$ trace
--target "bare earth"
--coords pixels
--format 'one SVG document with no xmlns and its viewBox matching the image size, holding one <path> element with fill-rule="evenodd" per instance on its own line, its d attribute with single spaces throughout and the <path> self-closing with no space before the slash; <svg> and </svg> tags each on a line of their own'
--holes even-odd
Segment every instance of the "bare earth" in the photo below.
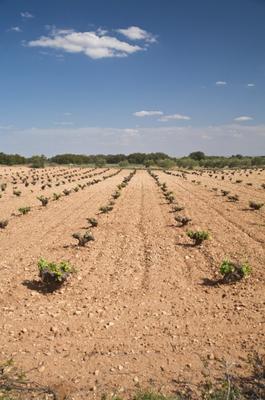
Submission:
<svg viewBox="0 0 265 400">
<path fill-rule="evenodd" d="M 265 171 L 233 177 L 233 181 L 240 178 L 244 181 L 239 184 L 213 177 L 188 175 L 187 179 L 158 172 L 160 182 L 166 182 L 180 204 L 186 207 L 183 213 L 193 219 L 187 228 L 208 230 L 212 238 L 200 247 L 192 247 L 185 233 L 187 229 L 178 227 L 170 208 L 153 180 L 146 171 L 138 171 L 116 201 L 113 211 L 108 214 L 97 215 L 100 206 L 105 205 L 117 186 L 130 171 L 122 171 L 110 178 L 41 207 L 35 196 L 42 194 L 49 196 L 54 192 L 75 186 L 77 182 L 41 191 L 39 182 L 36 186 L 22 189 L 21 197 L 16 198 L 12 193 L 9 174 L 27 169 L 0 168 L 1 182 L 9 182 L 8 191 L 0 200 L 0 217 L 9 219 L 8 226 L 0 231 L 0 311 L 0 362 L 12 357 L 17 365 L 25 371 L 30 379 L 48 385 L 68 388 L 74 399 L 98 397 L 104 392 L 130 393 L 135 387 L 161 389 L 166 392 L 173 392 L 178 382 L 200 383 L 205 376 L 216 377 L 223 373 L 220 361 L 225 360 L 240 375 L 248 374 L 248 359 L 254 352 L 263 353 L 265 340 L 264 322 L 265 206 L 258 211 L 249 211 L 248 200 L 265 201 L 265 190 L 260 187 L 265 181 Z M 40 256 L 52 261 L 69 260 L 78 272 L 57 292 L 44 294 L 37 290 L 33 280 L 38 279 L 37 263 Z M 217 278 L 220 264 L 224 258 L 241 261 L 248 260 L 254 270 L 249 278 L 236 284 L 211 286 L 206 281 Z M 71 233 L 87 229 L 86 217 L 96 217 L 99 221 L 98 227 L 93 229 L 95 241 L 83 248 L 77 247 Z M 212 186 L 239 194 L 240 202 L 230 203 L 226 198 L 211 190 Z M 79 170 L 78 184 L 112 174 L 116 170 L 109 170 L 97 176 L 79 181 L 86 170 Z M 29 205 L 34 206 L 29 214 L 19 216 L 17 208 Z M 49 168 L 56 173 L 67 169 Z M 200 185 L 191 181 L 195 179 L 201 181 Z"/>
</svg>

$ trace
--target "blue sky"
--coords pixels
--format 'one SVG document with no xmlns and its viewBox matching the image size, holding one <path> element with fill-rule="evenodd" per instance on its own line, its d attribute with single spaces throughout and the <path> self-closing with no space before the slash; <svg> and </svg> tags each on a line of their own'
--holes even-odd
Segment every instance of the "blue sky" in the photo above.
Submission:
<svg viewBox="0 0 265 400">
<path fill-rule="evenodd" d="M 78 0 L 0 0 L 0 89 L 0 151 L 29 155 L 37 153 L 54 154 L 67 152 L 84 153 L 120 153 L 162 151 L 179 156 L 200 149 L 208 154 L 241 154 L 260 155 L 265 153 L 265 0 L 141 0 L 100 0 L 96 1 Z"/>
</svg>

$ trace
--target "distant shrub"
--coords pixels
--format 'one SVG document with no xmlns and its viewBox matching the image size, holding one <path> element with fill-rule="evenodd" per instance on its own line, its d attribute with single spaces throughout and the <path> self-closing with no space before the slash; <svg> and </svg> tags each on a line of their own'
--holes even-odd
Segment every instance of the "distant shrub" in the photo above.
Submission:
<svg viewBox="0 0 265 400">
<path fill-rule="evenodd" d="M 63 192 L 65 196 L 68 196 L 71 192 L 72 191 L 68 189 L 64 189 Z"/>
<path fill-rule="evenodd" d="M 120 191 L 116 191 L 116 192 L 112 194 L 112 198 L 115 199 L 119 198 L 121 194 Z"/>
<path fill-rule="evenodd" d="M 164 192 L 164 195 L 168 202 L 169 203 L 171 204 L 172 203 L 176 200 L 175 199 L 174 195 L 172 191 L 166 191 L 168 192 Z"/>
<path fill-rule="evenodd" d="M 39 275 L 43 283 L 48 284 L 57 284 L 59 285 L 63 283 L 68 278 L 70 274 L 74 272 L 74 270 L 72 266 L 67 262 L 63 261 L 59 263 L 49 262 L 42 258 L 38 261 Z"/>
<path fill-rule="evenodd" d="M 71 236 L 74 236 L 72 237 L 78 240 L 78 246 L 83 246 L 90 241 L 94 241 L 95 240 L 93 235 L 88 231 L 83 234 L 79 233 L 75 233 Z"/>
<path fill-rule="evenodd" d="M 258 203 L 254 201 L 249 201 L 249 207 L 253 210 L 257 210 L 261 209 L 264 205 L 264 203 Z"/>
<path fill-rule="evenodd" d="M 88 223 L 92 226 L 90 227 L 94 227 L 98 226 L 98 221 L 94 218 L 87 218 Z"/>
<path fill-rule="evenodd" d="M 184 210 L 184 206 L 176 205 L 177 206 L 173 206 L 172 209 L 174 212 L 179 212 L 183 210 Z"/>
<path fill-rule="evenodd" d="M 229 195 L 228 197 L 229 201 L 234 202 L 235 202 L 239 201 L 239 197 L 236 193 L 235 195 Z"/>
<path fill-rule="evenodd" d="M 43 196 L 40 196 L 36 198 L 41 202 L 42 206 L 47 206 L 47 205 L 49 201 L 49 200 L 48 198 Z"/>
<path fill-rule="evenodd" d="M 28 207 L 22 207 L 18 209 L 19 212 L 24 215 L 30 212 L 31 208 L 32 207 L 26 206 Z"/>
<path fill-rule="evenodd" d="M 185 226 L 186 225 L 190 222 L 191 222 L 191 218 L 189 218 L 185 216 L 177 216 L 176 215 L 175 220 L 181 224 L 181 226 Z"/>
<path fill-rule="evenodd" d="M 21 191 L 19 190 L 13 190 L 13 194 L 18 197 L 21 195 Z"/>
<path fill-rule="evenodd" d="M 210 237 L 209 233 L 206 231 L 193 231 L 189 230 L 191 231 L 187 231 L 187 236 L 194 241 L 194 245 L 199 245 L 203 243 L 203 241 L 208 240 Z"/>
<path fill-rule="evenodd" d="M 223 260 L 223 261 L 220 267 L 220 272 L 223 277 L 223 282 L 226 283 L 230 283 L 238 281 L 249 276 L 251 272 L 251 268 L 250 265 L 246 262 L 242 264 L 237 264 L 232 262 L 228 260 Z"/>
<path fill-rule="evenodd" d="M 58 200 L 61 196 L 61 194 L 55 193 L 53 193 L 53 199 L 54 201 Z"/>
<path fill-rule="evenodd" d="M 166 183 L 162 183 L 161 186 L 161 190 L 164 192 L 168 191 L 167 190 L 167 184 Z"/>
<path fill-rule="evenodd" d="M 102 213 L 106 213 L 110 212 L 113 208 L 113 207 L 112 205 L 109 205 L 105 206 L 101 206 L 99 209 L 100 212 Z"/>
<path fill-rule="evenodd" d="M 5 220 L 0 220 L 0 229 L 5 229 L 8 224 L 9 221 L 7 219 Z"/>
</svg>

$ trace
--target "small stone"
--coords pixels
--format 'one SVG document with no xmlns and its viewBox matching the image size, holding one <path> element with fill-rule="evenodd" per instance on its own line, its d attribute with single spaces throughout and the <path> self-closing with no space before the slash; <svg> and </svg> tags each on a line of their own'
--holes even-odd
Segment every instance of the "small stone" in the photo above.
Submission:
<svg viewBox="0 0 265 400">
<path fill-rule="evenodd" d="M 139 383 L 139 379 L 136 375 L 133 379 L 133 380 L 135 383 Z"/>
</svg>

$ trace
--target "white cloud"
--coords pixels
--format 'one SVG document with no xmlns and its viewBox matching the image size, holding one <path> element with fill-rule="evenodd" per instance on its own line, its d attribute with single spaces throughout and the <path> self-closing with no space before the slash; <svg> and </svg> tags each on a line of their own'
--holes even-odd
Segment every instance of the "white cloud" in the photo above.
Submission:
<svg viewBox="0 0 265 400">
<path fill-rule="evenodd" d="M 138 111 L 133 114 L 133 115 L 137 117 L 141 117 L 156 116 L 163 115 L 163 112 L 161 111 L 149 111 L 141 110 L 143 111 Z"/>
<path fill-rule="evenodd" d="M 214 83 L 218 86 L 223 86 L 227 85 L 227 82 L 225 81 L 217 81 Z"/>
<path fill-rule="evenodd" d="M 64 126 L 70 126 L 74 125 L 74 123 L 69 121 L 63 121 L 59 122 L 54 122 L 55 125 Z"/>
<path fill-rule="evenodd" d="M 204 140 L 211 140 L 212 138 L 210 135 L 206 134 L 202 134 L 201 138 Z"/>
<path fill-rule="evenodd" d="M 118 29 L 117 31 L 126 37 L 131 40 L 142 40 L 152 43 L 156 42 L 156 39 L 154 35 L 136 26 L 132 26 L 125 29 Z"/>
<path fill-rule="evenodd" d="M 96 32 L 99 36 L 103 36 L 107 34 L 109 32 L 107 30 L 100 27 L 98 28 L 97 28 Z"/>
<path fill-rule="evenodd" d="M 173 115 L 167 115 L 163 116 L 159 119 L 160 120 L 158 121 L 165 122 L 173 120 L 189 120 L 192 118 L 190 117 L 185 115 L 179 114 L 171 114 Z"/>
<path fill-rule="evenodd" d="M 70 112 L 64 112 L 63 115 L 66 116 L 70 116 L 73 114 Z"/>
<path fill-rule="evenodd" d="M 255 84 L 253 83 L 248 83 L 247 86 L 250 87 L 255 87 Z"/>
<path fill-rule="evenodd" d="M 8 31 L 17 32 L 22 32 L 22 29 L 18 26 L 13 26 L 15 27 L 10 27 L 12 28 L 8 29 Z"/>
<path fill-rule="evenodd" d="M 43 36 L 38 39 L 27 42 L 27 46 L 34 47 L 51 48 L 71 53 L 82 53 L 93 59 L 116 57 L 125 57 L 131 54 L 144 50 L 145 48 L 122 41 L 113 36 L 106 35 L 104 31 L 97 32 L 99 31 L 78 32 L 69 29 L 59 30 L 53 27 L 48 36 Z"/>
<path fill-rule="evenodd" d="M 34 16 L 34 15 L 27 11 L 23 12 L 20 13 L 20 14 L 22 18 L 30 19 L 35 17 Z"/>
<path fill-rule="evenodd" d="M 235 118 L 234 117 L 234 121 L 241 122 L 253 120 L 253 118 L 249 116 L 240 116 Z"/>
<path fill-rule="evenodd" d="M 134 136 L 138 134 L 139 130 L 137 129 L 129 128 L 125 128 L 124 131 L 124 133 L 130 135 L 130 136 Z"/>
</svg>

